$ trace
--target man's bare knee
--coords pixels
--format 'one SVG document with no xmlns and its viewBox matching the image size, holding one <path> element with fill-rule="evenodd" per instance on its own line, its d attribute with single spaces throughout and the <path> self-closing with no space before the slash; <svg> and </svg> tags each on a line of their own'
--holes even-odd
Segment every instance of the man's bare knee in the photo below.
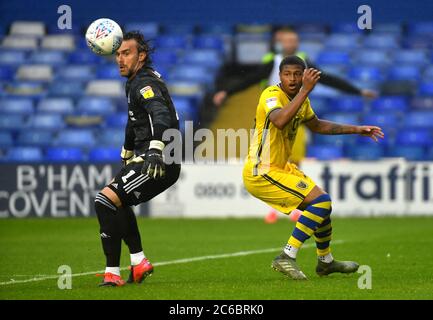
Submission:
<svg viewBox="0 0 433 320">
<path fill-rule="evenodd" d="M 313 200 L 320 196 L 324 194 L 326 194 L 327 193 L 320 188 L 321 187 L 315 186 L 311 191 L 305 198 L 304 201 L 297 207 L 301 210 L 304 210 Z"/>
<path fill-rule="evenodd" d="M 118 207 L 122 206 L 121 200 L 119 198 L 116 193 L 109 188 L 110 187 L 106 187 L 100 192 L 103 194 L 111 200 L 116 207 Z"/>
</svg>

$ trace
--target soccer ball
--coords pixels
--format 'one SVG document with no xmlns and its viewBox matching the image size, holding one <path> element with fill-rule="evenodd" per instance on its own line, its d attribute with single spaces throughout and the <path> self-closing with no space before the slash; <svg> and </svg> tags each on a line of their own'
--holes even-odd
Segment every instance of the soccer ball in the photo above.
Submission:
<svg viewBox="0 0 433 320">
<path fill-rule="evenodd" d="M 91 23 L 86 32 L 86 41 L 89 48 L 95 53 L 99 55 L 110 55 L 114 53 L 120 46 L 123 38 L 123 33 L 119 25 L 114 21 L 110 19 L 106 18 L 101 18 Z"/>
</svg>

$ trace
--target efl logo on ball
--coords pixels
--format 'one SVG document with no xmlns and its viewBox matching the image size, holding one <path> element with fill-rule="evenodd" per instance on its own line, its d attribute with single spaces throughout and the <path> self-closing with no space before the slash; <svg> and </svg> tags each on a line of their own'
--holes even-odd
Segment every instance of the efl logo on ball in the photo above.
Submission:
<svg viewBox="0 0 433 320">
<path fill-rule="evenodd" d="M 120 46 L 123 38 L 123 33 L 119 25 L 114 21 L 110 19 L 106 18 L 100 18 L 102 19 L 95 20 L 88 28 L 86 32 L 86 41 L 89 48 L 95 53 L 99 55 L 110 55 L 114 53 Z"/>
</svg>

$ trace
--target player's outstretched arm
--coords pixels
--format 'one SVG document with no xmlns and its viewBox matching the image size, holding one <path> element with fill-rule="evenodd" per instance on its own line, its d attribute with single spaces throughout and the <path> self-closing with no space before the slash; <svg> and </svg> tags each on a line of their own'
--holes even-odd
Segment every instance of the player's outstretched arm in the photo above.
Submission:
<svg viewBox="0 0 433 320">
<path fill-rule="evenodd" d="M 305 123 L 309 129 L 313 132 L 321 134 L 335 135 L 342 134 L 358 134 L 372 138 L 373 140 L 377 142 L 379 138 L 384 138 L 384 134 L 381 128 L 376 126 L 371 126 L 367 125 L 365 126 L 361 126 L 342 124 L 320 119 L 315 117 Z"/>
<path fill-rule="evenodd" d="M 321 72 L 312 68 L 304 70 L 304 73 L 302 83 L 303 84 L 297 95 L 289 102 L 289 104 L 280 109 L 276 109 L 270 113 L 269 118 L 272 123 L 279 129 L 283 129 L 292 119 L 296 114 L 308 96 L 308 95 L 314 88 L 317 82 L 319 81 Z"/>
</svg>

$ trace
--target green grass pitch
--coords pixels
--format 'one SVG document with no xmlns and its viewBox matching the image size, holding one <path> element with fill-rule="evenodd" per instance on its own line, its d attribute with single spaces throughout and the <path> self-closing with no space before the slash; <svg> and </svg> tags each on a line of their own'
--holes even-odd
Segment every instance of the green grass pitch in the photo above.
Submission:
<svg viewBox="0 0 433 320">
<path fill-rule="evenodd" d="M 154 275 L 140 285 L 133 284 L 118 288 L 97 288 L 100 279 L 91 274 L 72 277 L 72 290 L 58 290 L 57 278 L 33 281 L 28 280 L 46 276 L 56 276 L 59 265 L 70 265 L 74 274 L 86 273 L 103 269 L 104 262 L 98 232 L 98 224 L 95 218 L 0 220 L 0 299 L 291 299 L 433 299 L 433 218 L 333 218 L 334 238 L 337 242 L 333 247 L 333 255 L 338 259 L 352 259 L 372 268 L 372 289 L 358 289 L 359 273 L 348 275 L 335 274 L 321 278 L 315 275 L 314 270 L 316 262 L 314 242 L 310 239 L 298 255 L 298 263 L 310 280 L 301 282 L 291 281 L 270 268 L 271 261 L 278 251 L 250 252 L 251 251 L 283 247 L 295 224 L 287 219 L 281 219 L 275 224 L 266 226 L 261 219 L 151 219 L 139 218 L 145 252 L 152 262 L 157 264 Z M 127 266 L 129 261 L 127 246 L 122 247 L 122 266 Z M 233 254 L 238 252 L 249 253 L 244 255 L 218 257 L 214 259 L 202 258 L 211 255 Z M 202 257 L 194 261 L 187 260 L 180 263 L 174 260 Z M 121 273 L 127 279 L 128 270 Z"/>
</svg>

